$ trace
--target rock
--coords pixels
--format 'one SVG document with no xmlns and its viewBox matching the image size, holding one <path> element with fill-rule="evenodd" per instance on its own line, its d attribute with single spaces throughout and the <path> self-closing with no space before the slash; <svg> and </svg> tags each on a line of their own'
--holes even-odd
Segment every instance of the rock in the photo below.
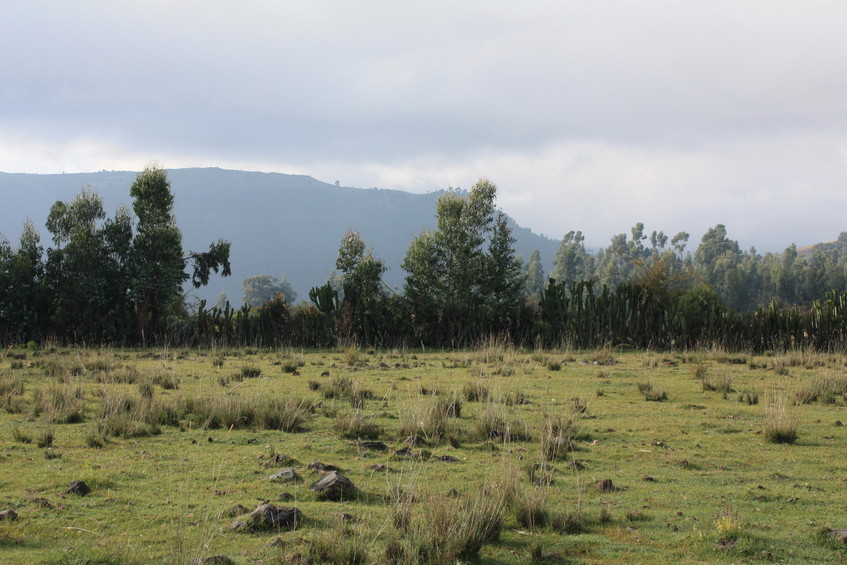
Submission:
<svg viewBox="0 0 847 565">
<path fill-rule="evenodd" d="M 14 510 L 8 509 L 6 510 L 0 511 L 0 521 L 6 520 L 10 521 L 14 521 L 18 518 L 18 514 Z"/>
<path fill-rule="evenodd" d="M 336 471 L 330 471 L 317 481 L 311 485 L 310 489 L 318 494 L 319 498 L 327 500 L 338 500 L 351 497 L 355 492 L 355 487 L 350 480 Z"/>
<path fill-rule="evenodd" d="M 418 458 L 420 455 L 408 447 L 404 447 L 394 452 L 394 456 L 400 457 L 411 458 Z"/>
<path fill-rule="evenodd" d="M 295 529 L 301 518 L 301 514 L 298 508 L 277 506 L 268 504 L 261 504 L 247 517 L 246 521 L 236 521 L 232 526 L 233 529 L 254 531 L 288 529 Z"/>
<path fill-rule="evenodd" d="M 80 496 L 84 496 L 90 493 L 91 491 L 90 487 L 82 481 L 73 481 L 69 484 L 69 488 L 65 492 L 75 494 Z"/>
<path fill-rule="evenodd" d="M 308 469 L 323 472 L 339 471 L 340 469 L 335 466 L 321 463 L 321 462 L 316 461 L 311 463 L 307 467 Z"/>
<path fill-rule="evenodd" d="M 351 523 L 356 521 L 356 517 L 354 515 L 347 513 L 341 513 L 341 518 L 343 522 Z"/>
<path fill-rule="evenodd" d="M 242 515 L 247 513 L 248 509 L 240 504 L 238 504 L 228 509 L 227 513 L 230 517 L 234 517 Z"/>
<path fill-rule="evenodd" d="M 653 477 L 649 475 L 644 475 L 642 478 L 643 481 L 648 482 L 657 482 L 657 480 Z"/>
<path fill-rule="evenodd" d="M 440 456 L 434 456 L 433 459 L 438 461 L 447 462 L 457 462 L 460 460 L 459 459 L 453 456 L 449 455 L 444 455 Z"/>
<path fill-rule="evenodd" d="M 365 441 L 357 443 L 358 447 L 375 451 L 385 452 L 389 449 L 387 445 L 381 442 L 377 441 Z"/>
<path fill-rule="evenodd" d="M 298 480 L 299 478 L 294 469 L 290 467 L 288 467 L 280 470 L 269 477 L 270 480 L 279 480 L 289 482 Z"/>
<path fill-rule="evenodd" d="M 227 556 L 223 555 L 217 555 L 204 558 L 197 558 L 189 560 L 189 565 L 235 565 L 235 562 Z"/>
<path fill-rule="evenodd" d="M 294 500 L 294 496 L 290 493 L 286 492 L 282 492 L 278 497 L 279 502 L 280 501 L 287 502 L 289 501 Z"/>
<path fill-rule="evenodd" d="M 285 543 L 280 537 L 276 537 L 265 545 L 264 547 L 267 548 L 284 547 Z"/>
<path fill-rule="evenodd" d="M 613 492 L 619 490 L 614 485 L 611 479 L 604 479 L 597 482 L 595 487 L 601 492 Z"/>
<path fill-rule="evenodd" d="M 847 544 L 847 528 L 842 529 L 830 529 L 826 531 L 826 535 L 830 536 L 835 540 L 839 542 Z"/>
<path fill-rule="evenodd" d="M 378 472 L 394 472 L 394 470 L 386 465 L 377 463 L 379 464 L 373 464 L 366 467 L 367 469 Z"/>
</svg>

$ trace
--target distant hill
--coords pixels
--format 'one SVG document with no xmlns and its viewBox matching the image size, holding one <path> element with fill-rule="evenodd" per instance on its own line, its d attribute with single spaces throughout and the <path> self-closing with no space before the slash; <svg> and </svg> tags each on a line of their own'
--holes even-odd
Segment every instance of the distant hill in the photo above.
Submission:
<svg viewBox="0 0 847 565">
<path fill-rule="evenodd" d="M 831 255 L 836 261 L 847 254 L 847 232 L 842 232 L 839 236 L 837 240 L 826 242 L 818 243 L 797 248 L 798 255 L 805 257 L 809 257 L 817 251 L 821 251 L 828 255 Z"/>
<path fill-rule="evenodd" d="M 175 198 L 175 214 L 187 249 L 202 250 L 220 237 L 231 241 L 232 276 L 228 278 L 214 277 L 207 286 L 196 294 L 214 304 L 222 290 L 233 304 L 241 304 L 243 278 L 260 274 L 278 276 L 285 272 L 301 300 L 307 298 L 308 288 L 324 283 L 333 268 L 342 236 L 350 229 L 359 231 L 366 242 L 390 268 L 383 279 L 391 287 L 401 288 L 405 274 L 400 266 L 411 239 L 423 230 L 435 227 L 435 205 L 440 193 L 414 194 L 394 190 L 341 187 L 319 181 L 309 176 L 237 171 L 214 168 L 168 170 Z M 137 172 L 102 171 L 95 173 L 41 175 L 9 173 L 0 173 L 0 193 L 3 205 L 0 209 L 0 233 L 16 245 L 26 217 L 30 218 L 41 232 L 45 244 L 49 243 L 44 225 L 50 208 L 55 201 L 71 199 L 85 186 L 103 196 L 108 215 L 112 215 L 119 204 L 130 205 L 129 189 Z M 546 275 L 550 273 L 559 242 L 536 234 L 511 222 L 517 253 L 527 259 L 534 248 L 540 251 Z"/>
</svg>

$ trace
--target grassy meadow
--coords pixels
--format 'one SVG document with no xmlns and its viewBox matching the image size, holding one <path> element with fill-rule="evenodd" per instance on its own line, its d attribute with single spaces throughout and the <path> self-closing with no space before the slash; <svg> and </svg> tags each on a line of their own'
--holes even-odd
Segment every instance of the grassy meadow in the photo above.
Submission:
<svg viewBox="0 0 847 565">
<path fill-rule="evenodd" d="M 235 563 L 640 563 L 832 563 L 844 560 L 847 548 L 824 535 L 825 528 L 847 528 L 847 427 L 847 355 L 797 351 L 756 356 L 721 351 L 667 352 L 520 350 L 494 342 L 469 351 L 367 350 L 352 347 L 328 351 L 13 348 L 0 353 L 0 510 L 14 510 L 17 520 L 0 520 L 0 563 L 111 564 L 217 562 L 208 558 L 224 554 Z M 262 503 L 299 508 L 296 528 L 258 530 L 245 515 Z M 308 488 L 323 472 L 309 467 L 315 462 L 338 468 L 357 487 L 338 500 L 324 498 Z M 84 481 L 92 491 L 85 497 L 65 492 L 72 480 Z M 295 478 L 274 480 L 268 477 L 284 468 L 294 468 Z"/>
</svg>

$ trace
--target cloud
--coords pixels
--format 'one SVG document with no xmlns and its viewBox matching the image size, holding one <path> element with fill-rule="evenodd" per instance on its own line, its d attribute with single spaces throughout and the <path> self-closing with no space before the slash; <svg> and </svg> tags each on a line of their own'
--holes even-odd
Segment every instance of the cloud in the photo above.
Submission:
<svg viewBox="0 0 847 565">
<path fill-rule="evenodd" d="M 835 0 L 813 0 L 800 7 L 786 0 L 691 2 L 647 0 L 633 2 L 544 0 L 521 4 L 475 0 L 460 3 L 444 0 L 414 4 L 385 1 L 243 2 L 67 2 L 37 0 L 11 5 L 0 24 L 0 49 L 16 56 L 3 59 L 0 86 L 0 170 L 48 172 L 142 167 L 152 159 L 170 166 L 216 166 L 307 174 L 356 186 L 427 190 L 471 184 L 484 175 L 500 185 L 500 203 L 522 223 L 553 236 L 581 227 L 594 246 L 641 220 L 651 229 L 701 231 L 721 221 L 751 245 L 774 247 L 838 235 L 840 220 L 833 211 L 843 204 L 847 126 L 847 36 L 842 32 L 847 6 Z"/>
</svg>

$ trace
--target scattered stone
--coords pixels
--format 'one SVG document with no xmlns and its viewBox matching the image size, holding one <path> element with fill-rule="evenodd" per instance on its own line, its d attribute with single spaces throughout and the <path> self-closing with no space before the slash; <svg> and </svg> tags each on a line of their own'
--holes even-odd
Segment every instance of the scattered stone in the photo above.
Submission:
<svg viewBox="0 0 847 565">
<path fill-rule="evenodd" d="M 842 529 L 828 529 L 825 534 L 829 536 L 835 540 L 839 542 L 847 544 L 847 527 Z"/>
<path fill-rule="evenodd" d="M 461 493 L 457 490 L 455 488 L 451 488 L 447 493 L 447 497 L 455 498 L 459 497 Z"/>
<path fill-rule="evenodd" d="M 382 442 L 376 441 L 365 441 L 357 443 L 358 447 L 370 450 L 376 451 L 385 452 L 389 449 L 387 445 Z"/>
<path fill-rule="evenodd" d="M 207 439 L 208 444 L 209 443 L 212 443 L 214 441 L 212 437 L 210 435 Z"/>
<path fill-rule="evenodd" d="M 288 529 L 295 529 L 301 518 L 301 514 L 298 508 L 277 506 L 268 504 L 261 504 L 255 510 L 251 512 L 246 521 L 237 521 L 232 524 L 232 528 L 236 530 L 245 530 L 254 531 Z"/>
<path fill-rule="evenodd" d="M 653 477 L 649 475 L 644 475 L 642 479 L 643 481 L 648 482 L 657 482 L 657 480 Z"/>
<path fill-rule="evenodd" d="M 18 514 L 14 510 L 8 509 L 6 510 L 0 511 L 0 521 L 13 521 L 18 518 Z"/>
<path fill-rule="evenodd" d="M 372 464 L 365 468 L 378 472 L 394 472 L 394 470 L 386 465 L 384 464 Z"/>
<path fill-rule="evenodd" d="M 278 500 L 281 501 L 286 502 L 294 500 L 294 495 L 291 495 L 293 494 L 287 492 L 283 492 L 278 496 Z"/>
<path fill-rule="evenodd" d="M 618 488 L 614 486 L 612 479 L 604 479 L 596 482 L 596 488 L 601 492 L 614 492 L 618 490 Z"/>
<path fill-rule="evenodd" d="M 227 513 L 229 517 L 234 517 L 239 516 L 247 513 L 248 509 L 244 506 L 240 504 L 238 504 L 228 509 Z"/>
<path fill-rule="evenodd" d="M 322 472 L 326 472 L 339 471 L 340 469 L 333 465 L 324 464 L 318 461 L 310 463 L 307 467 L 308 469 L 317 471 Z"/>
<path fill-rule="evenodd" d="M 416 435 L 411 435 L 403 442 L 410 447 L 416 447 L 420 446 L 423 442 L 422 438 Z"/>
<path fill-rule="evenodd" d="M 279 480 L 289 482 L 295 481 L 299 479 L 299 477 L 293 468 L 288 467 L 280 470 L 269 477 L 270 480 Z"/>
<path fill-rule="evenodd" d="M 451 455 L 443 455 L 441 456 L 436 456 L 432 458 L 435 460 L 445 462 L 457 462 L 460 460 L 459 459 Z"/>
<path fill-rule="evenodd" d="M 235 565 L 235 562 L 227 556 L 223 555 L 217 555 L 204 558 L 197 558 L 189 560 L 189 565 Z"/>
<path fill-rule="evenodd" d="M 285 465 L 292 466 L 296 463 L 295 459 L 287 455 L 283 454 L 275 453 L 269 460 L 267 465 Z"/>
<path fill-rule="evenodd" d="M 328 371 L 322 371 L 320 374 L 321 377 L 326 377 L 330 376 L 330 372 Z"/>
<path fill-rule="evenodd" d="M 409 447 L 404 447 L 394 452 L 394 456 L 400 457 L 413 458 L 418 458 L 419 454 L 415 452 Z"/>
<path fill-rule="evenodd" d="M 284 547 L 285 543 L 280 537 L 276 537 L 265 545 L 264 547 L 267 548 Z"/>
<path fill-rule="evenodd" d="M 330 471 L 317 481 L 311 485 L 310 489 L 318 494 L 319 498 L 327 500 L 340 500 L 343 498 L 349 498 L 356 490 L 352 482 L 347 478 L 336 471 Z"/>
<path fill-rule="evenodd" d="M 80 496 L 84 496 L 90 493 L 91 491 L 90 487 L 82 481 L 73 481 L 69 484 L 69 488 L 65 492 L 75 494 Z"/>
<path fill-rule="evenodd" d="M 838 427 L 842 427 L 844 425 L 842 421 L 838 420 L 836 422 L 835 420 L 834 426 Z"/>
<path fill-rule="evenodd" d="M 356 517 L 354 515 L 347 513 L 341 513 L 341 518 L 343 522 L 351 523 L 356 521 Z"/>
</svg>

